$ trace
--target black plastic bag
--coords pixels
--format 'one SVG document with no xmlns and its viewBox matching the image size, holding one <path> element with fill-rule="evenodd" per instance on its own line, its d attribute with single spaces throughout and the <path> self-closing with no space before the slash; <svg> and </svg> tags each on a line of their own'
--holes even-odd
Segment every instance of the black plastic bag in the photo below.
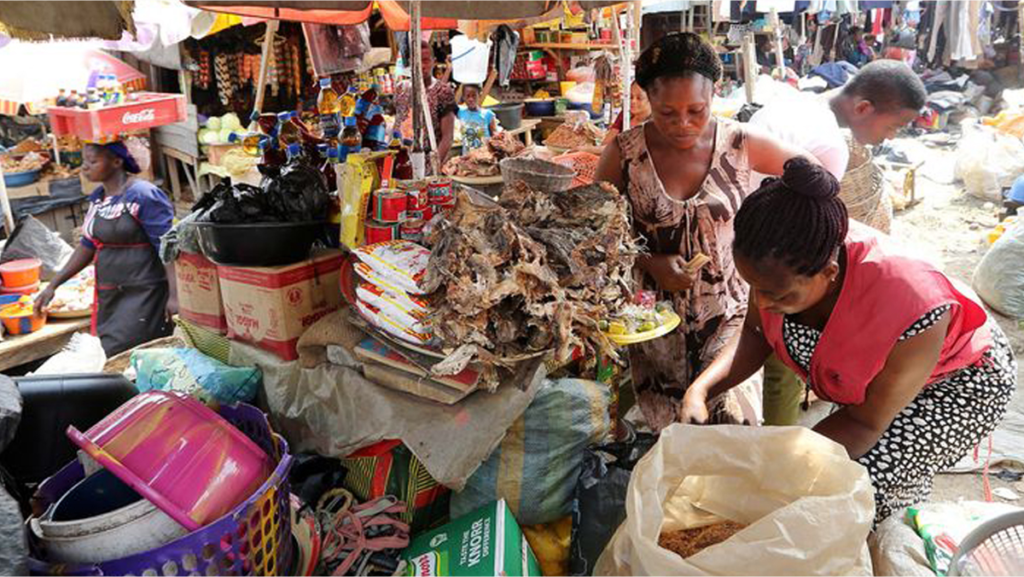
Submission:
<svg viewBox="0 0 1024 577">
<path fill-rule="evenodd" d="M 657 435 L 631 432 L 629 440 L 588 448 L 584 456 L 580 477 L 576 485 L 575 498 L 572 515 L 573 521 L 568 574 L 576 576 L 589 576 L 604 549 L 626 517 L 625 498 L 632 471 L 636 464 L 657 442 Z"/>
<path fill-rule="evenodd" d="M 338 459 L 329 458 L 314 454 L 301 453 L 294 456 L 293 465 L 288 476 L 292 493 L 299 497 L 303 504 L 315 508 L 321 497 L 328 491 L 343 486 L 348 471 Z"/>
</svg>

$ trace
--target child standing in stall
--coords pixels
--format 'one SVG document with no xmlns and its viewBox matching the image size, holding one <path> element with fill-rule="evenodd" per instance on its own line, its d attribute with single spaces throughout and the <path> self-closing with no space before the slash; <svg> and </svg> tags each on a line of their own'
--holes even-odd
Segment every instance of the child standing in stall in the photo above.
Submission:
<svg viewBox="0 0 1024 577">
<path fill-rule="evenodd" d="M 485 141 L 498 131 L 498 124 L 494 112 L 488 109 L 482 109 L 479 102 L 481 89 L 479 85 L 467 84 L 462 87 L 464 106 L 459 108 L 458 117 L 462 130 L 463 156 L 475 149 L 482 147 Z"/>
</svg>

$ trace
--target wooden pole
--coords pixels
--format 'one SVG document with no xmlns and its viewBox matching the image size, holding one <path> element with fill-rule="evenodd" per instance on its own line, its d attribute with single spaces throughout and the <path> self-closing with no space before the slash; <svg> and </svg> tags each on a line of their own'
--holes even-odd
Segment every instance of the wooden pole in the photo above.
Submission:
<svg viewBox="0 0 1024 577">
<path fill-rule="evenodd" d="M 742 39 L 741 51 L 742 63 L 742 73 L 746 97 L 748 103 L 753 104 L 755 97 L 755 84 L 757 77 L 755 70 L 756 64 L 756 56 L 754 46 L 754 36 L 753 32 L 748 30 L 744 35 Z"/>
<path fill-rule="evenodd" d="M 770 14 L 770 20 L 774 29 L 775 45 L 775 51 L 780 81 L 786 82 L 786 72 L 782 44 L 782 27 L 777 8 L 772 7 Z"/>
<path fill-rule="evenodd" d="M 274 38 L 279 26 L 279 21 L 275 20 L 268 20 L 266 23 L 266 30 L 262 48 L 260 68 L 258 80 L 257 91 L 254 106 L 254 112 L 261 113 L 265 97 L 266 89 L 267 77 L 271 52 L 273 48 Z"/>
<path fill-rule="evenodd" d="M 422 81 L 421 27 L 419 16 L 420 5 L 417 0 L 412 1 L 410 11 L 411 23 L 410 28 L 409 49 L 411 73 L 411 102 L 410 113 L 412 117 L 414 140 L 414 151 L 423 152 L 422 139 L 422 120 L 420 114 L 421 107 L 419 87 Z"/>
<path fill-rule="evenodd" d="M 629 57 L 628 43 L 622 37 L 619 19 L 620 15 L 613 8 L 612 29 L 612 34 L 615 41 L 619 48 L 619 62 L 621 74 L 622 86 L 622 105 L 623 131 L 628 130 L 630 126 L 631 116 L 631 103 L 630 98 L 632 69 Z M 629 12 L 627 11 L 627 22 Z"/>
<path fill-rule="evenodd" d="M 15 225 L 14 218 L 11 209 L 6 185 L 4 181 L 4 172 L 2 166 L 0 166 L 0 210 L 2 210 L 4 215 L 5 230 L 7 238 L 9 239 L 13 233 Z"/>
</svg>

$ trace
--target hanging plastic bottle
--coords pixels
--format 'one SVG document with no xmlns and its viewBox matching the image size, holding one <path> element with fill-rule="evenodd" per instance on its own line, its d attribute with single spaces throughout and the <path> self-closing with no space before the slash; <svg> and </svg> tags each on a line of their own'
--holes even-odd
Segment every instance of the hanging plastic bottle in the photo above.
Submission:
<svg viewBox="0 0 1024 577">
<path fill-rule="evenodd" d="M 320 91 L 317 100 L 317 105 L 321 130 L 324 137 L 329 140 L 335 139 L 339 136 L 341 127 L 340 126 L 339 114 L 341 110 L 341 104 L 338 95 L 332 87 L 330 78 L 322 78 L 320 81 Z"/>
<path fill-rule="evenodd" d="M 353 116 L 358 95 L 357 89 L 353 86 L 349 86 L 345 94 L 341 96 L 339 106 L 339 115 L 343 118 Z"/>
<path fill-rule="evenodd" d="M 393 175 L 396 180 L 409 180 L 413 178 L 413 173 L 410 155 L 407 148 L 402 141 L 400 131 L 394 131 L 389 148 L 396 152 L 396 157 L 393 170 Z M 409 146 L 411 146 L 411 141 L 407 141 Z"/>
</svg>

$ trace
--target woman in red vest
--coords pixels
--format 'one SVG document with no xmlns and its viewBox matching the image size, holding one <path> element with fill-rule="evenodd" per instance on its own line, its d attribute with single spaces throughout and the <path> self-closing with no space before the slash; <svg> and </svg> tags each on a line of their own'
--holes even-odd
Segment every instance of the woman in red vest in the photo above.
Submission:
<svg viewBox="0 0 1024 577">
<path fill-rule="evenodd" d="M 935 474 L 957 462 L 996 428 L 1016 387 L 1017 365 L 1006 337 L 970 292 L 924 261 L 895 252 L 887 238 L 848 219 L 845 206 L 838 198 L 839 184 L 826 170 L 798 157 L 786 163 L 784 176 L 767 182 L 745 201 L 735 218 L 733 252 L 738 273 L 751 285 L 749 309 L 741 332 L 687 391 L 679 414 L 683 423 L 706 423 L 708 416 L 706 400 L 735 387 L 759 369 L 772 351 L 799 375 L 818 398 L 835 403 L 837 408 L 813 429 L 843 445 L 851 457 L 867 468 L 876 492 L 876 523 L 900 508 L 928 499 Z"/>
</svg>

